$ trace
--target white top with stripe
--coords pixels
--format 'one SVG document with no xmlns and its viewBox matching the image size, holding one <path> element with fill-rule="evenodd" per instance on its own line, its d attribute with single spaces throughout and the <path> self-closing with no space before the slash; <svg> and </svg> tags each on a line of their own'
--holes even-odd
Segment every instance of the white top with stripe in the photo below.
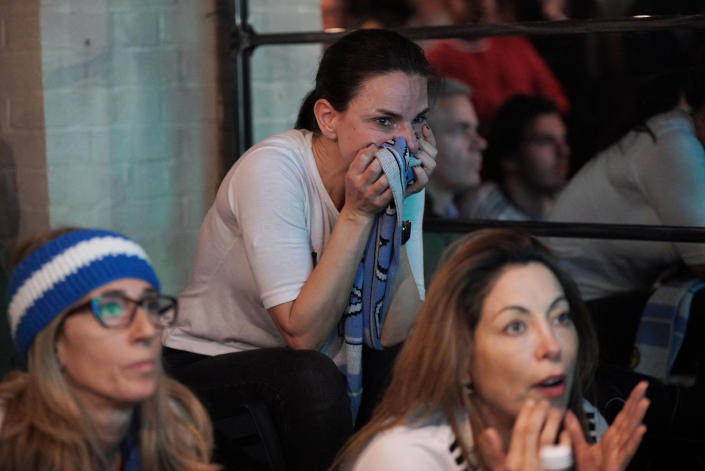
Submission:
<svg viewBox="0 0 705 471">
<path fill-rule="evenodd" d="M 467 471 L 475 468 L 469 465 L 462 454 L 455 435 L 440 411 L 423 422 L 412 425 L 398 426 L 377 435 L 362 452 L 349 471 L 384 471 L 393 470 L 416 471 Z M 587 417 L 592 441 L 596 442 L 602 437 L 608 426 L 606 421 L 593 405 L 584 400 L 584 409 Z M 461 426 L 470 427 L 467 419 Z"/>
</svg>

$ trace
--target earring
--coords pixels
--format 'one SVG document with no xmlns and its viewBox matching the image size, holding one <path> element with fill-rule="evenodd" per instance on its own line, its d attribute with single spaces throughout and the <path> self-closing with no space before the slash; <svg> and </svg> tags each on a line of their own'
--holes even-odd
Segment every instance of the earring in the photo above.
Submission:
<svg viewBox="0 0 705 471">
<path fill-rule="evenodd" d="M 473 386 L 472 382 L 469 381 L 463 385 L 464 390 L 467 395 L 473 395 L 475 391 Z"/>
</svg>

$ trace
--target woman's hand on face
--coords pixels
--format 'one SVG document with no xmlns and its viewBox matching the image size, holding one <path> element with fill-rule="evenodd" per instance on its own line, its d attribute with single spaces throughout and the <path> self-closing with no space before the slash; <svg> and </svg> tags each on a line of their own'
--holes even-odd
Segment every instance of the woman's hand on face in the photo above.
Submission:
<svg viewBox="0 0 705 471">
<path fill-rule="evenodd" d="M 413 155 L 421 161 L 421 165 L 413 169 L 416 177 L 416 181 L 406 189 L 406 194 L 409 195 L 418 192 L 426 186 L 435 168 L 436 164 L 435 160 L 437 153 L 435 137 L 427 123 L 424 123 L 421 128 L 422 136 L 418 138 L 419 150 Z"/>
<path fill-rule="evenodd" d="M 508 452 L 504 453 L 500 434 L 493 428 L 487 428 L 482 435 L 487 457 L 493 470 L 498 471 L 527 471 L 542 470 L 539 453 L 542 446 L 555 444 L 556 439 L 563 417 L 563 412 L 557 409 L 552 409 L 547 401 L 542 401 L 537 404 L 532 400 L 527 400 L 520 411 L 515 422 L 512 432 Z M 560 437 L 560 442 L 567 445 L 570 440 L 567 433 L 563 432 Z"/>
<path fill-rule="evenodd" d="M 354 215 L 363 219 L 370 219 L 385 208 L 393 198 L 391 187 L 379 161 L 375 158 L 375 154 L 379 149 L 377 145 L 372 144 L 360 150 L 352 161 L 345 176 L 345 202 L 344 207 Z"/>
<path fill-rule="evenodd" d="M 565 420 L 565 430 L 569 433 L 575 457 L 576 471 L 619 471 L 625 469 L 638 447 L 646 430 L 646 426 L 641 423 L 650 403 L 645 396 L 645 392 L 648 386 L 647 382 L 641 381 L 632 391 L 622 410 L 597 444 L 591 445 L 586 442 L 579 421 L 571 411 L 567 412 Z"/>
</svg>

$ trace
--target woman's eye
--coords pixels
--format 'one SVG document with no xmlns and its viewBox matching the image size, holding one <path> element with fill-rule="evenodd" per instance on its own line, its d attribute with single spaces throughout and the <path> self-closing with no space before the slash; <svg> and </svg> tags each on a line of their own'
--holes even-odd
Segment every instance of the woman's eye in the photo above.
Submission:
<svg viewBox="0 0 705 471">
<path fill-rule="evenodd" d="M 391 119 L 387 117 L 380 117 L 375 119 L 376 123 L 381 126 L 384 127 L 389 127 L 393 124 Z"/>
<path fill-rule="evenodd" d="M 554 321 L 558 324 L 561 325 L 567 325 L 572 323 L 572 316 L 571 312 L 567 311 L 565 311 L 556 316 Z"/>
<path fill-rule="evenodd" d="M 99 310 L 101 317 L 109 318 L 110 317 L 118 317 L 122 316 L 125 310 L 123 304 L 118 301 L 103 303 L 99 305 Z"/>
<path fill-rule="evenodd" d="M 504 331 L 505 333 L 512 334 L 518 334 L 524 332 L 524 331 L 526 327 L 524 322 L 520 321 L 514 321 L 505 326 Z"/>
<path fill-rule="evenodd" d="M 162 306 L 163 307 L 158 298 L 151 299 L 144 299 L 142 302 L 142 308 L 146 311 L 150 313 L 159 313 L 163 310 Z"/>
<path fill-rule="evenodd" d="M 414 125 L 415 124 L 422 124 L 426 122 L 427 120 L 427 116 L 425 115 L 421 115 L 417 117 L 413 120 Z"/>
</svg>

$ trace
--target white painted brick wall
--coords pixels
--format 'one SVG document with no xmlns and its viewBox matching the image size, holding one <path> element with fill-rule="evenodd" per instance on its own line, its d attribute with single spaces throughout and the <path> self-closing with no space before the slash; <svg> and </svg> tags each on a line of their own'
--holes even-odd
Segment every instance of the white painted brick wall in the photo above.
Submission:
<svg viewBox="0 0 705 471">
<path fill-rule="evenodd" d="M 261 46 L 254 52 L 252 61 L 253 125 L 255 142 L 272 134 L 292 128 L 298 113 L 299 106 L 304 97 L 313 86 L 315 74 L 322 49 L 320 45 Z M 301 31 L 317 31 L 321 30 L 320 7 L 320 0 L 299 0 L 295 2 L 284 0 L 250 0 L 250 21 L 257 32 L 263 33 Z"/>
<path fill-rule="evenodd" d="M 16 168 L 0 167 L 0 180 L 20 204 L 22 236 L 45 228 L 66 225 L 97 226 L 125 232 L 145 245 L 159 272 L 166 291 L 177 292 L 187 283 L 198 228 L 216 190 L 221 171 L 223 118 L 228 117 L 226 94 L 218 88 L 223 73 L 216 70 L 215 0 L 0 0 L 0 139 L 8 143 Z M 253 60 L 254 127 L 257 140 L 292 127 L 301 99 L 310 90 L 321 49 L 319 45 L 260 47 Z M 319 0 L 250 0 L 251 21 L 258 32 L 320 30 Z"/>
<path fill-rule="evenodd" d="M 41 57 L 39 34 L 39 2 L 30 0 L 0 0 L 0 165 L 0 257 L 6 258 L 4 252 L 11 251 L 18 239 L 28 234 L 47 229 L 49 224 L 42 98 Z M 0 260 L 1 269 L 6 260 Z"/>
<path fill-rule="evenodd" d="M 215 23 L 207 16 L 214 11 L 215 1 L 47 0 L 42 2 L 41 31 L 50 221 L 52 227 L 64 225 L 97 226 L 124 232 L 143 244 L 155 264 L 166 291 L 175 293 L 182 289 L 188 280 L 198 227 L 213 195 L 221 158 L 218 115 L 218 85 L 215 75 Z"/>
</svg>

